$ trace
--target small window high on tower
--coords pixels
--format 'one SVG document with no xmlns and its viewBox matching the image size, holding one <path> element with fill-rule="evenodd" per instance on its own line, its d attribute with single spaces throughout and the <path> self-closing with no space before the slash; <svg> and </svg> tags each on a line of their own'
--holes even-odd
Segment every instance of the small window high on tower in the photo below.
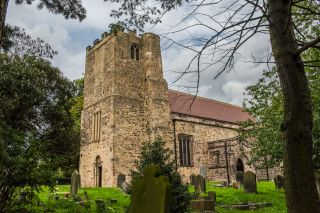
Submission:
<svg viewBox="0 0 320 213">
<path fill-rule="evenodd" d="M 135 59 L 135 60 L 139 61 L 140 57 L 139 56 L 140 52 L 139 54 L 139 47 L 135 44 L 134 43 L 131 47 L 131 59 Z"/>
</svg>

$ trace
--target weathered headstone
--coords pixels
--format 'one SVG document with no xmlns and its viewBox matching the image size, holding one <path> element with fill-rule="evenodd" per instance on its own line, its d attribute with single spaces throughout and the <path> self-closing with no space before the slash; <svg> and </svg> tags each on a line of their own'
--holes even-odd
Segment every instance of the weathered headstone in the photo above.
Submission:
<svg viewBox="0 0 320 213">
<path fill-rule="evenodd" d="M 123 174 L 119 174 L 117 178 L 117 187 L 121 188 L 121 184 L 125 181 L 125 175 Z"/>
<path fill-rule="evenodd" d="M 236 182 L 240 182 L 238 183 L 243 184 L 243 172 L 241 171 L 237 171 L 236 176 Z"/>
<path fill-rule="evenodd" d="M 121 188 L 123 192 L 128 193 L 129 191 L 130 186 L 129 185 L 125 180 L 123 183 L 122 181 L 121 187 L 119 188 Z"/>
<path fill-rule="evenodd" d="M 256 176 L 256 174 L 250 171 L 246 171 L 248 172 L 245 172 L 243 176 L 244 188 L 245 192 L 253 193 L 257 193 Z"/>
<path fill-rule="evenodd" d="M 195 176 L 195 181 L 194 185 L 196 193 L 197 192 L 201 192 L 206 193 L 206 185 L 205 178 L 203 177 L 204 176 L 199 175 Z"/>
<path fill-rule="evenodd" d="M 84 198 L 85 200 L 89 200 L 88 194 L 87 191 L 84 191 Z"/>
<path fill-rule="evenodd" d="M 319 201 L 320 199 L 320 170 L 316 171 L 315 172 L 316 184 L 319 197 Z"/>
<path fill-rule="evenodd" d="M 190 184 L 194 185 L 195 183 L 195 179 L 196 175 L 192 174 L 190 176 Z"/>
<path fill-rule="evenodd" d="M 277 189 L 281 189 L 285 187 L 285 180 L 283 176 L 281 175 L 276 175 L 274 178 L 275 185 Z"/>
<path fill-rule="evenodd" d="M 191 207 L 193 210 L 193 212 L 199 212 L 214 213 L 215 211 L 216 196 L 215 192 L 210 191 L 209 193 L 208 191 L 208 196 L 204 197 L 200 197 L 196 200 L 192 200 L 191 203 Z"/>
<path fill-rule="evenodd" d="M 73 196 L 77 195 L 79 187 L 80 187 L 80 175 L 76 169 L 72 174 L 71 178 L 71 182 L 70 191 L 71 195 Z"/>
<path fill-rule="evenodd" d="M 194 213 L 195 212 L 199 212 L 214 213 L 215 211 L 215 201 L 213 200 L 192 200 L 191 203 L 191 207 Z"/>
<path fill-rule="evenodd" d="M 210 200 L 214 200 L 216 203 L 216 193 L 212 191 L 208 191 L 208 193 L 207 193 Z"/>
<path fill-rule="evenodd" d="M 205 165 L 201 165 L 200 168 L 200 175 L 204 178 L 206 179 L 207 177 L 207 166 Z"/>
<path fill-rule="evenodd" d="M 170 212 L 171 190 L 171 186 L 168 177 L 162 176 L 157 177 L 160 172 L 160 167 L 153 164 L 149 164 L 146 168 L 144 172 L 144 176 L 138 178 L 134 181 L 132 186 L 131 205 L 128 213 L 166 213 Z"/>
</svg>

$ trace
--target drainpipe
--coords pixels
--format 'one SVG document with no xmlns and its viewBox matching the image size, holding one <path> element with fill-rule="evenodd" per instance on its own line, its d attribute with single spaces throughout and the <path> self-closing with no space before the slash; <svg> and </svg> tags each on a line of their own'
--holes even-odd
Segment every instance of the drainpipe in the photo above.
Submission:
<svg viewBox="0 0 320 213">
<path fill-rule="evenodd" d="M 173 132 L 174 136 L 173 134 L 174 138 L 174 148 L 175 162 L 175 168 L 177 172 L 177 152 L 176 137 L 176 127 L 175 123 L 176 125 L 176 121 L 177 120 L 173 119 Z"/>
<path fill-rule="evenodd" d="M 227 147 L 227 142 L 226 140 L 224 144 L 225 152 L 226 166 L 227 174 L 227 178 L 228 186 L 229 188 L 230 181 L 229 166 L 228 158 Z"/>
</svg>

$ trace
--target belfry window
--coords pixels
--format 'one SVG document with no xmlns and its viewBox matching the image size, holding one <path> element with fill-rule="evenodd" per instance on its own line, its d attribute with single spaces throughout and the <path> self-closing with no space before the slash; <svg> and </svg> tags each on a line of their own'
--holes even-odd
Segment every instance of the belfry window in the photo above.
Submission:
<svg viewBox="0 0 320 213">
<path fill-rule="evenodd" d="M 134 43 L 131 47 L 131 59 L 133 59 L 139 61 L 140 57 L 139 56 L 140 52 L 139 51 L 139 47 L 135 44 Z"/>
<path fill-rule="evenodd" d="M 180 162 L 180 166 L 192 166 L 192 137 L 191 135 L 187 135 L 181 134 L 183 135 L 179 135 L 179 144 Z"/>
<path fill-rule="evenodd" d="M 98 141 L 100 140 L 101 132 L 101 111 L 97 111 L 99 112 L 95 112 L 93 118 L 93 141 Z"/>
</svg>

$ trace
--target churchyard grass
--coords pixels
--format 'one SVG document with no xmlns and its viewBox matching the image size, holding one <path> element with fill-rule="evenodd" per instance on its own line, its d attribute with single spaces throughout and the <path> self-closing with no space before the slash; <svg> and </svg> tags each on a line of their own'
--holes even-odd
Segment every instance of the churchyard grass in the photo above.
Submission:
<svg viewBox="0 0 320 213">
<path fill-rule="evenodd" d="M 64 194 L 70 192 L 70 185 L 57 185 L 55 193 L 50 193 L 48 189 L 44 188 L 44 189 L 39 195 L 40 200 L 45 206 L 34 206 L 29 208 L 33 212 L 44 212 L 44 210 L 54 210 L 51 212 L 62 213 L 72 212 L 83 213 L 92 213 L 97 212 L 96 207 L 95 200 L 100 199 L 106 201 L 107 212 L 113 213 L 124 213 L 127 206 L 129 206 L 130 200 L 130 196 L 123 193 L 120 189 L 116 188 L 80 188 L 78 194 L 83 201 L 84 199 L 84 190 L 88 193 L 89 202 L 86 203 L 84 207 L 81 206 L 73 201 L 73 199 L 64 199 Z M 54 198 L 55 194 L 59 196 L 59 200 L 56 201 Z M 112 199 L 117 200 L 116 203 L 111 203 L 110 200 Z"/>
<path fill-rule="evenodd" d="M 216 192 L 217 202 L 216 209 L 218 213 L 243 213 L 247 212 L 258 213 L 286 213 L 287 211 L 286 207 L 285 200 L 284 190 L 276 190 L 274 182 L 257 182 L 257 188 L 258 194 L 244 192 L 243 188 L 239 189 L 227 188 L 215 187 L 216 183 L 209 182 L 206 187 L 207 191 L 212 191 Z M 238 210 L 234 209 L 226 209 L 220 206 L 223 205 L 227 205 L 245 203 L 253 203 L 251 202 L 258 203 L 270 202 L 273 207 L 266 207 L 259 209 L 251 211 Z M 193 192 L 194 190 L 193 186 L 190 186 L 190 191 Z M 206 196 L 203 193 L 199 196 Z"/>
<path fill-rule="evenodd" d="M 273 182 L 258 182 L 257 185 L 258 194 L 245 193 L 242 188 L 238 190 L 237 189 L 216 187 L 216 183 L 209 182 L 207 185 L 207 192 L 212 191 L 216 192 L 217 198 L 217 205 L 216 207 L 217 213 L 242 213 L 246 212 L 259 213 L 287 213 L 285 202 L 284 190 L 277 190 Z M 56 191 L 59 196 L 59 201 L 54 200 L 54 194 L 50 193 L 46 188 L 39 195 L 40 200 L 46 205 L 41 207 L 32 206 L 32 212 L 43 212 L 44 208 L 53 210 L 58 213 L 71 212 L 96 212 L 95 199 L 101 199 L 107 201 L 111 199 L 116 199 L 118 203 L 108 204 L 106 205 L 110 207 L 108 212 L 115 212 L 120 213 L 125 212 L 124 209 L 130 204 L 130 196 L 123 193 L 120 189 L 114 188 L 80 188 L 78 195 L 84 200 L 84 191 L 87 191 L 90 202 L 90 208 L 81 207 L 80 205 L 72 201 L 63 200 L 64 192 L 70 192 L 70 185 L 58 185 Z M 245 203 L 247 202 L 253 202 L 257 203 L 270 202 L 273 207 L 267 207 L 251 211 L 248 211 L 222 208 L 221 205 L 227 205 Z M 190 186 L 189 189 L 192 193 L 194 190 L 193 186 Z M 203 193 L 199 196 L 206 196 Z"/>
</svg>

